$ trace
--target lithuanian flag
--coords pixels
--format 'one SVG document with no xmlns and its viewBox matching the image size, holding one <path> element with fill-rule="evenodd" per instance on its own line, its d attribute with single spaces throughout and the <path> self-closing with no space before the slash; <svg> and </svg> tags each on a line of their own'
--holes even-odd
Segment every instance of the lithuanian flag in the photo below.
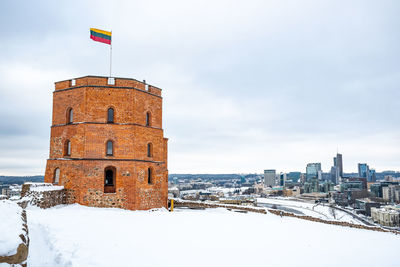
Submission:
<svg viewBox="0 0 400 267">
<path fill-rule="evenodd" d="M 90 28 L 90 37 L 92 40 L 108 44 L 112 45 L 111 44 L 111 32 L 101 30 L 93 28 Z"/>
</svg>

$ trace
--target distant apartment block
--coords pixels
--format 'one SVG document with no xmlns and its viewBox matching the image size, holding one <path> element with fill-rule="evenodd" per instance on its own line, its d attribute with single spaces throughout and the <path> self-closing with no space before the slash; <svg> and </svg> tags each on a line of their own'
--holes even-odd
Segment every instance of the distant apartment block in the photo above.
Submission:
<svg viewBox="0 0 400 267">
<path fill-rule="evenodd" d="M 276 170 L 272 169 L 268 169 L 270 170 L 264 170 L 264 183 L 265 187 L 274 187 L 276 185 L 275 180 L 276 174 Z"/>
<path fill-rule="evenodd" d="M 382 187 L 382 198 L 385 200 L 392 202 L 400 202 L 400 185 L 389 185 L 385 187 Z"/>
<path fill-rule="evenodd" d="M 10 185 L 9 188 L 3 188 L 1 194 L 7 197 L 8 198 L 16 197 L 20 197 L 21 193 L 22 186 L 21 185 L 13 184 L 14 185 Z"/>
<path fill-rule="evenodd" d="M 380 208 L 376 208 L 372 207 L 371 210 L 371 216 L 374 222 L 376 222 L 384 226 L 392 227 L 396 227 L 400 226 L 400 207 L 396 206 L 385 206 Z"/>
<path fill-rule="evenodd" d="M 321 179 L 321 173 L 322 175 L 321 167 L 321 163 L 308 163 L 306 169 L 306 180 L 308 181 L 312 179 L 313 178 Z"/>
<path fill-rule="evenodd" d="M 381 200 L 378 198 L 374 198 L 375 200 L 379 200 L 379 202 L 377 201 L 375 201 L 369 198 L 364 198 L 360 199 L 356 199 L 355 203 L 356 207 L 358 210 L 358 212 L 360 212 L 368 216 L 371 216 L 371 208 L 380 208 L 383 202 L 383 200 Z"/>
</svg>

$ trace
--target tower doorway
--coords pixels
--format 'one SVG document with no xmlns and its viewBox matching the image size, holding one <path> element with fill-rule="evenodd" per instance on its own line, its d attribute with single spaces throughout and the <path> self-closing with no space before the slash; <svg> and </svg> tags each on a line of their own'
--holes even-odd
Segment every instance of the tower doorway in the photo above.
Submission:
<svg viewBox="0 0 400 267">
<path fill-rule="evenodd" d="M 115 167 L 113 167 L 109 166 L 111 167 L 106 167 L 104 173 L 104 193 L 115 193 L 116 189 L 116 184 L 115 179 L 116 175 L 116 171 Z"/>
</svg>

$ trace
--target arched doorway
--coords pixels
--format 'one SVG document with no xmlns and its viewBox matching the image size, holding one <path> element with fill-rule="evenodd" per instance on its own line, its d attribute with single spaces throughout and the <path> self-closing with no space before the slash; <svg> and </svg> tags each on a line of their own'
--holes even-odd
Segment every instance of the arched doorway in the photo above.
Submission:
<svg viewBox="0 0 400 267">
<path fill-rule="evenodd" d="M 115 193 L 116 191 L 116 171 L 115 167 L 109 166 L 110 167 L 106 167 L 104 171 L 104 193 Z"/>
</svg>

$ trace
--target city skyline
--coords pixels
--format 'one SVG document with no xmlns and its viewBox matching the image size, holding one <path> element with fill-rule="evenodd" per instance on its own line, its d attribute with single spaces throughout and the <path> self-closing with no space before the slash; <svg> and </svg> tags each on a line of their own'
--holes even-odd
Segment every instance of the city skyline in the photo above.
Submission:
<svg viewBox="0 0 400 267">
<path fill-rule="evenodd" d="M 284 3 L 279 1 L 250 1 L 233 5 L 230 1 L 206 1 L 190 3 L 185 1 L 115 2 L 98 1 L 95 5 L 88 1 L 55 3 L 51 1 L 26 2 L 22 8 L 18 2 L 2 1 L 0 7 L 3 12 L 0 20 L 5 27 L 1 37 L 0 78 L 1 111 L 3 122 L 0 126 L 0 175 L 43 175 L 49 153 L 49 141 L 52 109 L 51 101 L 54 82 L 89 75 L 109 75 L 109 48 L 89 39 L 89 29 L 93 27 L 113 31 L 113 76 L 144 80 L 163 89 L 163 127 L 169 139 L 169 173 L 261 173 L 263 169 L 273 168 L 284 172 L 297 171 L 305 172 L 306 163 L 321 162 L 322 170 L 329 171 L 336 151 L 343 155 L 343 172 L 357 172 L 357 163 L 366 163 L 377 171 L 400 170 L 400 109 L 397 102 L 400 97 L 400 52 L 397 46 L 400 40 L 398 11 L 400 3 L 389 1 L 348 1 L 344 4 L 336 1 L 308 1 Z"/>
</svg>

